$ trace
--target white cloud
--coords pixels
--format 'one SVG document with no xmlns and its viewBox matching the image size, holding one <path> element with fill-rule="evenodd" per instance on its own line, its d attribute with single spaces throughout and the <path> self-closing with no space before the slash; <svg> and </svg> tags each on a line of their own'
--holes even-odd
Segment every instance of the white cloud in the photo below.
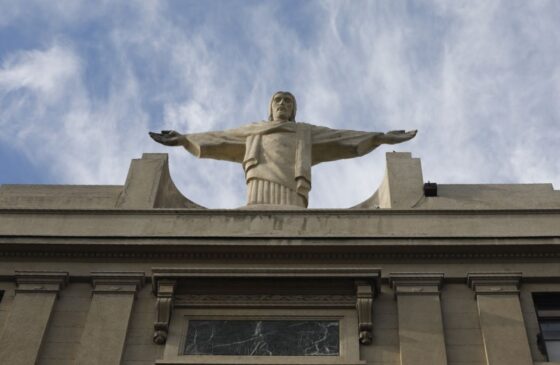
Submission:
<svg viewBox="0 0 560 365">
<path fill-rule="evenodd" d="M 12 55 L 4 61 L 0 70 L 0 89 L 5 93 L 11 92 L 20 89 L 27 89 L 34 92 L 40 93 L 42 97 L 47 98 L 51 100 L 56 99 L 64 92 L 63 86 L 69 82 L 76 74 L 80 72 L 80 66 L 78 58 L 62 46 L 56 45 L 46 51 L 33 50 L 20 52 Z"/>
<path fill-rule="evenodd" d="M 196 159 L 181 149 L 171 149 L 156 144 L 147 138 L 147 130 L 174 129 L 186 133 L 225 129 L 266 118 L 269 97 L 275 90 L 291 90 L 298 99 L 298 120 L 343 129 L 382 131 L 394 129 L 420 129 L 416 139 L 401 145 L 381 147 L 366 157 L 321 165 L 313 170 L 312 207 L 348 207 L 372 195 L 384 173 L 385 151 L 409 151 L 422 159 L 425 179 L 442 183 L 521 182 L 551 182 L 560 187 L 560 168 L 555 147 L 560 137 L 557 124 L 560 117 L 560 45 L 557 41 L 560 27 L 554 14 L 559 12 L 558 2 L 544 1 L 504 3 L 499 1 L 431 2 L 304 2 L 287 18 L 284 3 L 223 3 L 224 9 L 175 3 L 151 2 L 114 6 L 107 2 L 93 10 L 84 2 L 66 9 L 51 9 L 52 45 L 5 55 L 0 74 L 2 141 L 17 146 L 33 160 L 49 166 L 52 174 L 61 174 L 61 183 L 123 183 L 129 160 L 151 151 L 170 152 L 172 175 L 179 188 L 191 199 L 209 207 L 237 207 L 245 201 L 242 167 L 229 163 Z M 86 37 L 85 43 L 72 33 L 81 18 L 97 26 L 94 41 Z M 97 72 L 103 75 L 94 84 L 90 75 Z M 98 53 L 92 54 L 88 41 L 94 44 Z M 68 42 L 56 42 L 62 32 Z M 42 8 L 38 6 L 26 12 L 38 13 Z"/>
<path fill-rule="evenodd" d="M 136 97 L 137 87 L 132 77 L 121 74 L 121 79 L 114 84 L 115 88 L 106 100 L 99 100 L 89 94 L 83 83 L 83 68 L 78 66 L 83 62 L 69 46 L 54 45 L 44 50 L 36 50 L 14 54 L 0 71 L 0 93 L 3 107 L 0 113 L 0 139 L 5 143 L 10 143 L 37 164 L 49 167 L 49 172 L 64 183 L 120 183 L 125 178 L 128 161 L 119 157 L 124 153 L 130 154 L 141 149 L 131 142 L 134 137 L 139 138 L 141 133 L 136 127 L 146 126 L 146 119 Z"/>
</svg>

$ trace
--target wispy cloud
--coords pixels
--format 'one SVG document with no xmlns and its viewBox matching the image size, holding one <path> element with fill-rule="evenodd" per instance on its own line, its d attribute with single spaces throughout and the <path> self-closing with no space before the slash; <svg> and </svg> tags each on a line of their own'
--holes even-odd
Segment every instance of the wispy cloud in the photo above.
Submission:
<svg viewBox="0 0 560 365">
<path fill-rule="evenodd" d="M 0 86 L 5 93 L 15 91 L 21 89 L 27 89 L 34 92 L 40 93 L 41 97 L 48 98 L 48 102 L 52 102 L 61 96 L 62 90 L 61 85 L 70 81 L 79 71 L 79 63 L 76 57 L 72 53 L 60 46 L 55 46 L 45 51 L 41 51 L 35 50 L 17 53 L 12 55 L 6 59 L 0 72 Z"/>
<path fill-rule="evenodd" d="M 23 51 L 15 54 L 4 63 L 0 73 L 0 93 L 3 107 L 0 113 L 0 138 L 2 142 L 12 144 L 38 165 L 48 166 L 47 172 L 55 176 L 62 182 L 89 183 L 116 183 L 125 177 L 128 160 L 119 159 L 122 147 L 130 151 L 133 137 L 139 138 L 141 134 L 135 127 L 147 128 L 147 119 L 143 112 L 137 96 L 137 86 L 134 79 L 123 74 L 114 84 L 108 96 L 103 100 L 90 95 L 84 84 L 84 61 L 68 46 L 56 44 L 44 50 Z"/>
<path fill-rule="evenodd" d="M 172 176 L 186 196 L 209 207 L 236 207 L 245 203 L 244 176 L 239 165 L 230 163 L 195 159 L 181 149 L 169 149 L 151 142 L 147 130 L 170 129 L 189 132 L 224 129 L 266 118 L 269 96 L 278 89 L 292 90 L 298 99 L 298 120 L 337 128 L 377 131 L 419 128 L 417 139 L 402 145 L 382 147 L 365 157 L 316 166 L 310 204 L 315 207 L 342 207 L 354 205 L 372 194 L 383 176 L 385 151 L 410 151 L 422 158 L 425 178 L 442 183 L 513 182 L 551 182 L 560 187 L 560 165 L 555 147 L 560 139 L 560 26 L 557 21 L 560 5 L 557 1 L 362 2 L 358 1 L 258 2 L 251 1 L 102 3 L 94 7 L 86 1 L 48 8 L 36 2 L 14 7 L 0 16 L 0 36 L 17 33 L 25 47 L 0 47 L 0 141 L 18 149 L 60 183 L 123 184 L 129 160 L 149 151 L 170 152 Z M 27 34 L 34 31 L 42 36 L 35 43 Z M 27 29 L 17 28 L 20 21 Z"/>
</svg>

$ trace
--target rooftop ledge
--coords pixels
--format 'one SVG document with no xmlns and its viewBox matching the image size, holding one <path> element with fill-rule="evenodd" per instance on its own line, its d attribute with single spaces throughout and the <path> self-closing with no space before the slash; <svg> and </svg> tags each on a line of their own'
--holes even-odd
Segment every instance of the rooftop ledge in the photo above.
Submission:
<svg viewBox="0 0 560 365">
<path fill-rule="evenodd" d="M 536 239 L 544 238 L 556 240 L 560 235 L 560 191 L 553 190 L 552 184 L 428 185 L 429 191 L 425 188 L 420 160 L 409 153 L 394 153 L 388 153 L 385 177 L 379 187 L 368 200 L 350 209 L 261 209 L 257 207 L 233 209 L 206 209 L 181 194 L 175 186 L 169 172 L 167 154 L 146 154 L 132 161 L 125 185 L 90 186 L 0 185 L 0 237 L 10 238 L 19 237 L 66 237 L 98 239 L 104 237 L 151 239 L 219 238 L 224 239 L 253 238 L 306 239 L 311 238 L 418 239 L 433 238 Z"/>
<path fill-rule="evenodd" d="M 412 210 L 417 213 L 426 210 L 445 212 L 443 211 L 522 210 L 560 209 L 560 191 L 554 190 L 552 184 L 424 184 L 420 158 L 414 158 L 407 152 L 392 152 L 386 154 L 386 165 L 385 176 L 377 190 L 372 186 L 372 196 L 354 207 L 346 209 L 285 209 L 269 206 L 261 210 L 259 206 L 244 207 L 237 209 L 208 209 L 206 214 L 239 214 L 244 215 L 284 213 L 308 215 L 329 212 L 336 214 L 360 214 L 364 211 L 370 214 L 379 210 L 403 211 Z M 0 209 L 28 209 L 41 210 L 45 209 L 86 211 L 119 209 L 128 213 L 138 210 L 172 210 L 176 215 L 186 211 L 200 213 L 205 208 L 186 197 L 178 190 L 173 182 L 169 171 L 167 154 L 146 153 L 139 159 L 132 160 L 125 185 L 79 186 L 57 185 L 0 185 Z"/>
<path fill-rule="evenodd" d="M 225 238 L 246 237 L 278 237 L 309 238 L 313 237 L 384 238 L 473 237 L 502 238 L 560 237 L 560 209 L 490 210 L 426 210 L 414 209 L 394 210 L 390 209 L 366 210 L 330 210 L 316 209 L 283 211 L 175 209 L 0 209 L 0 236 L 22 236 L 27 237 L 50 236 L 83 237 L 142 237 L 146 238 L 169 237 L 183 238 L 194 237 L 221 237 Z"/>
</svg>

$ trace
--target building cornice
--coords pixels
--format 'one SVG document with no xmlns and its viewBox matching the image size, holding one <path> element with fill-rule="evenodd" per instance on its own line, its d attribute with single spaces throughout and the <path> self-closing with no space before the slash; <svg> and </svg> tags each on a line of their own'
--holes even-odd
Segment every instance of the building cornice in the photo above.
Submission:
<svg viewBox="0 0 560 365">
<path fill-rule="evenodd" d="M 560 209 L 526 210 L 452 210 L 446 211 L 424 210 L 320 210 L 282 211 L 157 209 L 149 210 L 49 210 L 3 209 L 0 213 L 0 237 L 46 237 L 50 236 L 71 237 L 135 237 L 158 238 L 234 237 L 291 238 L 334 237 L 359 238 L 431 238 L 446 237 L 453 238 L 476 237 L 496 238 L 537 237 L 560 237 Z"/>
<path fill-rule="evenodd" d="M 462 252 L 350 252 L 350 250 L 343 252 L 324 251 L 320 252 L 241 252 L 237 251 L 223 252 L 198 251 L 192 252 L 179 251 L 159 252 L 137 252 L 125 250 L 117 250 L 105 251 L 102 247 L 98 250 L 62 250 L 45 247 L 40 249 L 4 250 L 0 249 L 0 257 L 9 258 L 51 258 L 80 259 L 84 258 L 93 259 L 170 260 L 281 260 L 473 260 L 496 259 L 518 260 L 523 259 L 546 259 L 557 260 L 560 256 L 560 247 L 549 251 L 535 252 L 531 247 L 527 247 L 526 251 L 504 252 L 508 248 L 504 246 L 504 251 L 496 252 Z"/>
<path fill-rule="evenodd" d="M 109 214 L 134 215 L 152 214 L 163 215 L 206 215 L 210 216 L 225 215 L 255 216 L 310 215 L 355 215 L 355 216 L 366 215 L 467 215 L 535 214 L 560 214 L 560 208 L 526 209 L 424 209 L 417 208 L 405 209 L 288 209 L 267 210 L 253 209 L 179 209 L 171 208 L 137 209 L 106 208 L 102 209 L 63 209 L 41 208 L 0 208 L 0 214 L 12 214 L 16 213 L 23 214 Z"/>
</svg>

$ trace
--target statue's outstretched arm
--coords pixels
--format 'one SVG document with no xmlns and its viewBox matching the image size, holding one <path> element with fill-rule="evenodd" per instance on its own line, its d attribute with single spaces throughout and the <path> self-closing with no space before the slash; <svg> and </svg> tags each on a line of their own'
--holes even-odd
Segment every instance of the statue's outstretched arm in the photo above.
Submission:
<svg viewBox="0 0 560 365">
<path fill-rule="evenodd" d="M 235 130 L 230 131 L 197 133 L 191 134 L 182 134 L 175 131 L 163 131 L 160 133 L 149 132 L 150 137 L 157 142 L 167 146 L 182 146 L 192 154 L 197 157 L 202 158 L 209 158 L 237 162 L 242 162 L 245 151 L 245 143 L 246 137 Z"/>
<path fill-rule="evenodd" d="M 391 131 L 387 133 L 354 131 L 350 130 L 338 130 L 322 127 L 318 127 L 314 126 L 312 130 L 312 164 L 356 157 L 362 156 L 370 152 L 382 144 L 397 144 L 412 139 L 418 131 L 414 130 L 407 132 L 403 130 L 397 131 Z"/>
</svg>

